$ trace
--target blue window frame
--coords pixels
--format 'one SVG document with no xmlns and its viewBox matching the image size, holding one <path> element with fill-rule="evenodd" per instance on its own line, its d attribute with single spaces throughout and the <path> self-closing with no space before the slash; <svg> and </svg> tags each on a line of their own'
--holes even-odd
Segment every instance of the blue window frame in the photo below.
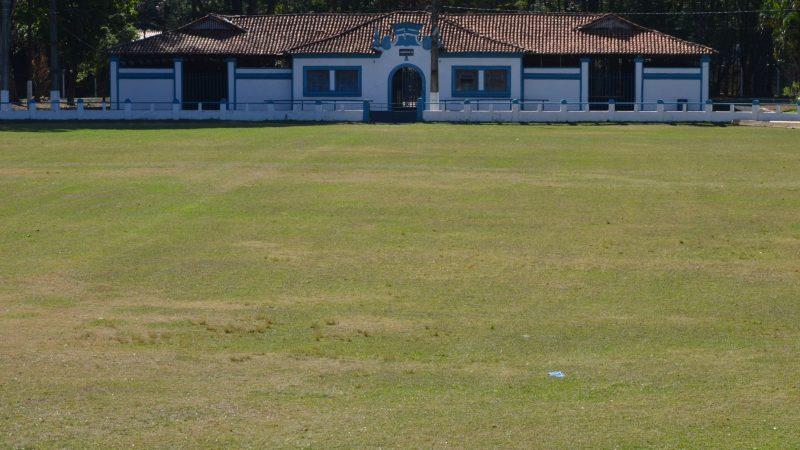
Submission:
<svg viewBox="0 0 800 450">
<path fill-rule="evenodd" d="M 307 66 L 303 68 L 303 95 L 307 97 L 361 97 L 361 67 L 357 66 Z M 330 85 L 333 80 L 333 86 Z"/>
<path fill-rule="evenodd" d="M 510 98 L 511 92 L 511 66 L 452 66 L 452 97 L 479 97 Z"/>
</svg>

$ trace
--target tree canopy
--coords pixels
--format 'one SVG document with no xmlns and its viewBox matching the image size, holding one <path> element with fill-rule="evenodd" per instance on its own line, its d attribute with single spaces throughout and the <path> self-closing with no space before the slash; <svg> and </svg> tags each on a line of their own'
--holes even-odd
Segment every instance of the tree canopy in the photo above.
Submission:
<svg viewBox="0 0 800 450">
<path fill-rule="evenodd" d="M 712 65 L 712 95 L 717 96 L 768 97 L 779 93 L 780 88 L 800 79 L 800 0 L 469 0 L 465 1 L 441 0 L 443 11 L 464 11 L 468 8 L 554 12 L 616 12 L 638 23 L 713 47 L 719 51 Z M 366 12 L 429 9 L 431 0 L 100 0 L 58 0 L 58 44 L 68 96 L 95 94 L 107 95 L 107 49 L 116 43 L 132 40 L 147 32 L 171 29 L 210 12 L 233 14 L 269 14 L 315 12 Z M 12 18 L 12 96 L 24 96 L 25 80 L 33 80 L 39 94 L 48 89 L 48 0 L 16 0 Z"/>
</svg>

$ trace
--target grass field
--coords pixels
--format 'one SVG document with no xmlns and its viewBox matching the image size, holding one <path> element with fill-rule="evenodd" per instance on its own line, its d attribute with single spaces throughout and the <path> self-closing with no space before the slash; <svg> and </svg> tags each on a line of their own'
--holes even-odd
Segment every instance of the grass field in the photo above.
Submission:
<svg viewBox="0 0 800 450">
<path fill-rule="evenodd" d="M 800 435 L 800 130 L 699 126 L 307 125 L 273 126 L 0 124 L 0 447 L 264 446 L 357 447 L 643 447 L 798 448 Z M 567 374 L 561 381 L 547 375 L 557 369 Z"/>
</svg>

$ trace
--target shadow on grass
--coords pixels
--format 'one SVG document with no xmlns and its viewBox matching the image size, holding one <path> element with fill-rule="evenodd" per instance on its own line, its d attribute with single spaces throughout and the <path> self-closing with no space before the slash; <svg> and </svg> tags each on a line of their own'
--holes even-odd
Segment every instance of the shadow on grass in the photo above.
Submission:
<svg viewBox="0 0 800 450">
<path fill-rule="evenodd" d="M 276 122 L 248 122 L 216 121 L 45 121 L 26 121 L 15 122 L 0 122 L 0 133 L 5 132 L 65 132 L 87 130 L 169 130 L 202 129 L 249 128 L 277 128 L 319 126 L 342 124 L 342 122 L 298 122 L 294 121 Z"/>
<path fill-rule="evenodd" d="M 606 127 L 623 127 L 633 125 L 653 125 L 688 126 L 706 128 L 711 127 L 720 128 L 736 125 L 731 123 L 701 123 L 695 122 L 679 123 L 652 123 L 608 122 L 552 123 L 542 122 L 520 123 L 466 123 L 462 122 L 398 123 L 371 122 L 367 123 L 357 122 L 302 122 L 298 121 L 264 122 L 203 121 L 44 121 L 38 121 L 0 122 L 0 132 L 65 132 L 87 130 L 180 130 L 203 129 L 258 128 L 279 128 L 340 125 L 344 124 L 358 126 L 378 125 L 413 126 L 422 124 L 431 125 L 439 125 L 484 126 L 488 125 L 497 126 L 512 126 L 516 125 L 531 126 L 559 126 L 572 127 L 583 126 Z"/>
</svg>

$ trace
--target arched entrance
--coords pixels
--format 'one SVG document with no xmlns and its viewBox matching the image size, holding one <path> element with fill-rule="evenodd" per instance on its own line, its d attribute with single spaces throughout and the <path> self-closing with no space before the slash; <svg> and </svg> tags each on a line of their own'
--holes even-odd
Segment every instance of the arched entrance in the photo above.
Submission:
<svg viewBox="0 0 800 450">
<path fill-rule="evenodd" d="M 403 64 L 392 70 L 389 79 L 389 111 L 414 111 L 417 106 L 418 98 L 425 98 L 425 80 L 423 72 L 417 67 L 411 64 Z"/>
</svg>

